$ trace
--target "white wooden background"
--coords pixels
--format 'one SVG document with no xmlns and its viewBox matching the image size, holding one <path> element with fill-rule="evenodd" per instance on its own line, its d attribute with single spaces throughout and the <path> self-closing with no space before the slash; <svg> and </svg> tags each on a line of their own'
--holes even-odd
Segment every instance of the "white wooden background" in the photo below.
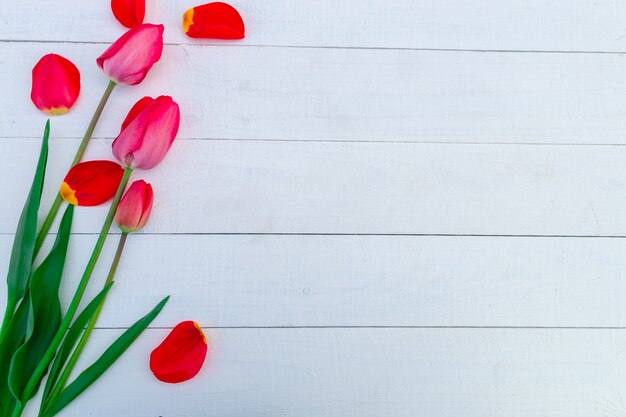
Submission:
<svg viewBox="0 0 626 417">
<path fill-rule="evenodd" d="M 171 94 L 180 102 L 183 115 L 180 137 L 164 163 L 144 176 L 154 184 L 157 199 L 152 219 L 142 234 L 130 238 L 115 287 L 86 356 L 91 361 L 113 338 L 165 294 L 173 294 L 170 303 L 148 332 L 103 379 L 64 413 L 69 416 L 195 417 L 199 416 L 334 417 L 492 417 L 511 416 L 626 417 L 626 59 L 626 3 L 621 0 L 235 0 L 246 22 L 248 39 L 238 42 L 195 42 L 183 36 L 179 16 L 193 4 L 182 0 L 148 0 L 147 21 L 166 23 L 164 57 L 140 87 L 116 89 L 90 147 L 89 158 L 110 158 L 110 143 L 131 103 L 143 95 Z M 0 15 L 0 249 L 4 276 L 14 227 L 29 184 L 44 119 L 29 102 L 30 69 L 42 54 L 55 51 L 75 61 L 83 74 L 83 93 L 71 116 L 53 119 L 50 181 L 45 200 L 49 203 L 107 81 L 93 61 L 122 31 L 110 14 L 107 1 L 67 1 L 3 0 Z M 178 320 L 195 319 L 208 329 L 211 358 L 194 382 L 173 386 L 157 383 L 147 368 L 148 354 Z M 106 208 L 78 210 L 64 295 L 66 301 L 84 265 Z M 90 294 L 95 294 L 113 253 L 116 237 L 109 241 Z"/>
</svg>

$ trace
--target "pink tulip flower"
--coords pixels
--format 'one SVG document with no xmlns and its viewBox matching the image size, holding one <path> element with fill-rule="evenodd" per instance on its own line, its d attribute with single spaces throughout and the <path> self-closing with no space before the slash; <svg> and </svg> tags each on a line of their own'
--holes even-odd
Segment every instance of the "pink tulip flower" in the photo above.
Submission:
<svg viewBox="0 0 626 417">
<path fill-rule="evenodd" d="M 153 200 L 153 190 L 151 185 L 142 180 L 136 180 L 129 188 L 121 199 L 116 211 L 115 217 L 115 221 L 118 226 L 123 232 L 128 233 L 134 232 L 140 229 L 146 224 L 152 208 Z"/>
<path fill-rule="evenodd" d="M 133 85 L 141 83 L 153 65 L 162 57 L 164 25 L 142 24 L 129 30 L 116 41 L 96 60 L 97 64 L 109 77 L 113 81 L 120 84 Z"/>
<path fill-rule="evenodd" d="M 114 141 L 112 146 L 114 155 L 123 165 L 133 168 L 150 169 L 157 165 L 164 158 L 172 144 L 178 131 L 180 119 L 179 105 L 170 96 L 160 96 L 155 99 L 147 97 L 142 98 L 132 107 L 122 125 L 120 133 Z"/>
</svg>

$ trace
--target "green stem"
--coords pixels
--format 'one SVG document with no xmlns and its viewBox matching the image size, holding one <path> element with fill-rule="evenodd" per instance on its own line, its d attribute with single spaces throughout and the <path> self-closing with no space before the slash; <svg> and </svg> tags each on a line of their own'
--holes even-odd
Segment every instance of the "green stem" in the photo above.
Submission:
<svg viewBox="0 0 626 417">
<path fill-rule="evenodd" d="M 4 315 L 0 329 L 0 344 L 4 338 L 10 322 L 13 317 L 14 312 L 17 305 L 17 300 L 8 300 L 7 303 Z"/>
<path fill-rule="evenodd" d="M 70 168 L 76 165 L 82 158 L 105 106 L 114 88 L 117 84 L 110 80 L 106 89 L 94 113 L 81 142 L 70 167 Z M 42 225 L 35 244 L 34 257 L 37 255 L 50 229 L 63 201 L 61 195 L 57 193 L 56 197 Z"/>
<path fill-rule="evenodd" d="M 86 344 L 88 339 L 94 328 L 98 319 L 106 299 L 105 297 L 95 311 L 70 358 L 69 359 L 54 388 L 46 402 L 50 402 L 55 400 L 64 388 L 67 381 L 76 363 Z M 117 249 L 104 286 L 105 287 L 112 283 L 123 252 L 124 247 L 128 236 L 128 232 L 122 232 Z"/>
<path fill-rule="evenodd" d="M 98 260 L 112 224 L 116 210 L 125 188 L 132 173 L 132 168 L 126 166 L 123 176 L 116 193 L 88 263 L 74 295 L 60 326 L 53 339 L 37 367 L 31 376 L 21 396 L 24 399 L 29 399 L 35 391 L 36 387 L 46 371 L 48 366 L 55 355 L 72 321 L 81 301 L 94 269 Z M 19 417 L 25 405 L 20 403 L 12 417 Z"/>
</svg>

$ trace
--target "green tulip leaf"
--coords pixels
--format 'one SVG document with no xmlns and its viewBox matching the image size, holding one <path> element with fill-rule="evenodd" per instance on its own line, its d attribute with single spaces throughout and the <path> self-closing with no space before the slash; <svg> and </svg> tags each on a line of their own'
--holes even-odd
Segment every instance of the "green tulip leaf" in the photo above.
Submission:
<svg viewBox="0 0 626 417">
<path fill-rule="evenodd" d="M 5 336 L 0 343 L 0 373 L 0 416 L 6 416 L 10 415 L 16 403 L 16 399 L 10 390 L 8 385 L 9 365 L 14 354 L 23 342 L 27 331 L 30 306 L 30 300 L 27 298 L 23 298 L 9 323 Z"/>
<path fill-rule="evenodd" d="M 159 303 L 156 307 L 127 330 L 90 366 L 84 371 L 70 384 L 61 392 L 58 398 L 54 399 L 43 413 L 41 417 L 53 417 L 95 382 L 101 376 L 106 372 L 109 368 L 130 346 L 158 315 L 168 301 L 169 295 Z"/>
<path fill-rule="evenodd" d="M 61 306 L 59 298 L 59 290 L 64 268 L 69 240 L 74 209 L 74 205 L 69 205 L 61 221 L 56 240 L 49 254 L 33 273 L 30 282 L 30 311 L 25 339 L 23 343 L 13 356 L 9 371 L 9 386 L 14 396 L 23 404 L 31 398 L 24 398 L 23 391 L 29 380 L 45 353 L 59 328 L 61 321 Z"/>
<path fill-rule="evenodd" d="M 50 129 L 49 119 L 46 124 L 38 162 L 34 178 L 18 224 L 14 240 L 7 277 L 8 295 L 8 306 L 15 305 L 19 299 L 25 296 L 28 285 L 28 281 L 32 271 L 33 256 L 37 234 L 37 220 L 44 180 L 48 153 L 48 141 Z"/>
<path fill-rule="evenodd" d="M 65 337 L 59 349 L 49 373 L 44 390 L 41 409 L 44 409 L 54 388 L 66 362 L 88 323 L 91 319 L 106 296 L 113 283 L 110 283 L 88 304 L 75 320 Z"/>
</svg>

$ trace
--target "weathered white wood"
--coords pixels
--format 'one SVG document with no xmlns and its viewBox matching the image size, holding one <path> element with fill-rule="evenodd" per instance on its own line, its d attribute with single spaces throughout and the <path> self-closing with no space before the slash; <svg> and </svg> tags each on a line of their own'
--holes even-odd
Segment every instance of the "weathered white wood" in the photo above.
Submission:
<svg viewBox="0 0 626 417">
<path fill-rule="evenodd" d="M 336 233 L 359 234 L 466 234 L 499 235 L 626 235 L 626 194 L 626 148 L 618 146 L 461 145 L 457 144 L 349 143 L 181 140 L 175 144 L 164 162 L 152 171 L 138 172 L 135 178 L 146 177 L 155 186 L 156 204 L 151 221 L 145 230 L 149 233 Z M 0 195 L 12 197 L 1 201 L 0 233 L 13 233 L 36 160 L 39 139 L 0 140 L 0 166 L 5 174 L 25 181 L 0 181 Z M 61 181 L 78 141 L 52 139 L 49 182 L 44 200 L 46 207 L 52 199 L 53 183 Z M 78 209 L 74 232 L 94 233 L 99 231 L 107 207 Z M 88 158 L 111 158 L 109 141 L 95 140 L 88 152 Z"/>
<path fill-rule="evenodd" d="M 144 417 L 165 416 L 188 417 L 204 416 L 315 417 L 374 417 L 385 416 L 408 417 L 422 416 L 455 417 L 548 416 L 593 417 L 620 416 L 625 413 L 623 381 L 626 375 L 625 336 L 623 331 L 599 330 L 369 329 L 210 329 L 211 357 L 197 378 L 190 383 L 170 385 L 160 383 L 149 373 L 148 354 L 166 335 L 167 330 L 153 330 L 144 335 L 110 371 L 65 412 L 67 416 L 89 415 L 95 417 L 125 416 Z M 94 358 L 121 330 L 95 331 L 89 353 Z"/>
<path fill-rule="evenodd" d="M 155 321 L 154 326 L 167 326 L 192 317 L 207 326 L 426 326 L 603 326 L 626 327 L 626 311 L 623 268 L 626 239 L 511 238 L 371 236 L 175 236 L 134 235 L 130 237 L 117 276 L 117 280 L 99 323 L 101 327 L 126 327 L 153 303 L 168 294 L 172 295 L 167 311 Z M 66 303 L 71 298 L 96 237 L 81 235 L 73 238 L 62 294 Z M 116 235 L 108 242 L 86 298 L 91 298 L 101 287 L 117 243 Z M 10 250 L 11 236 L 0 236 L 0 259 L 6 259 Z M 5 277 L 6 265 L 3 261 L 0 276 Z"/>
<path fill-rule="evenodd" d="M 626 5 L 621 0 L 553 0 L 549 2 L 542 0 L 399 0 L 388 1 L 370 0 L 307 0 L 303 1 L 281 0 L 230 0 L 243 15 L 247 28 L 247 39 L 236 44 L 257 45 L 413 48 L 436 48 L 592 51 L 626 51 L 623 21 L 626 11 Z M 112 41 L 123 32 L 123 28 L 114 20 L 107 1 L 56 1 L 53 7 L 48 7 L 35 0 L 3 0 L 0 22 L 0 39 L 31 40 L 94 41 Z M 165 23 L 167 42 L 192 43 L 181 31 L 182 14 L 188 8 L 198 3 L 180 0 L 154 0 L 147 3 L 146 21 Z"/>
<path fill-rule="evenodd" d="M 185 138 L 353 141 L 460 142 L 514 143 L 518 142 L 561 143 L 623 143 L 626 130 L 626 80 L 622 56 L 615 55 L 573 54 L 541 54 L 278 48 L 237 48 L 182 45 L 167 47 L 163 58 L 141 86 L 121 87 L 114 94 L 95 135 L 102 137 L 115 136 L 126 113 L 134 101 L 145 95 L 171 94 L 180 102 L 183 117 L 180 136 Z M 42 54 L 56 51 L 75 61 L 82 71 L 84 89 L 80 101 L 70 115 L 54 119 L 54 134 L 58 137 L 82 137 L 86 125 L 106 84 L 106 79 L 93 62 L 107 45 L 42 43 L 0 43 L 0 53 L 6 63 L 0 67 L 0 95 L 8 99 L 0 101 L 0 124 L 3 137 L 39 136 L 44 118 L 29 100 L 30 70 Z"/>
</svg>

